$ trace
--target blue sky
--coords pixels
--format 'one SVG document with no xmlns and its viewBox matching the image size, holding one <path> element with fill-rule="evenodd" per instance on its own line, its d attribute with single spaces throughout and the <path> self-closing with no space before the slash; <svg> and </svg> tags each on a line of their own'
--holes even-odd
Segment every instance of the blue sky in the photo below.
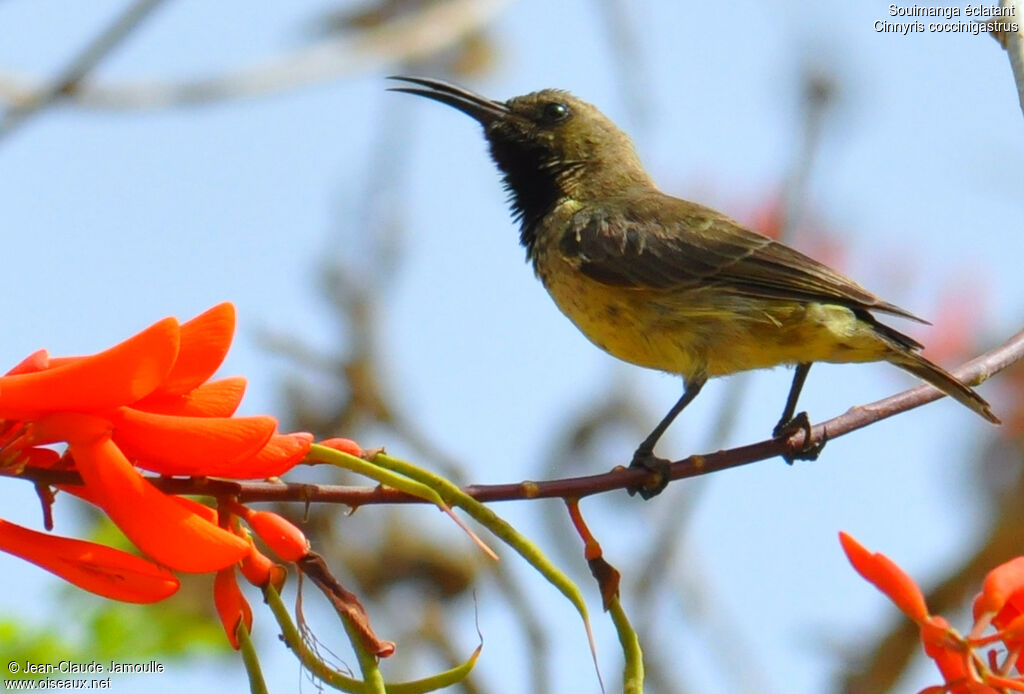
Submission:
<svg viewBox="0 0 1024 694">
<path fill-rule="evenodd" d="M 359 197 L 377 121 L 402 111 L 394 141 L 407 155 L 401 203 L 388 211 L 404 224 L 402 263 L 384 295 L 385 376 L 420 425 L 472 463 L 473 482 L 504 482 L 535 476 L 563 414 L 624 386 L 641 396 L 653 424 L 678 396 L 678 380 L 619 364 L 594 348 L 559 314 L 525 263 L 478 126 L 448 108 L 384 91 L 386 75 L 401 69 L 384 59 L 353 76 L 267 97 L 158 111 L 109 112 L 57 106 L 0 143 L 0 202 L 6 251 L 7 323 L 0 364 L 12 364 L 39 346 L 58 354 L 94 352 L 168 314 L 186 318 L 224 299 L 239 307 L 239 335 L 223 372 L 250 378 L 245 411 L 275 413 L 286 365 L 258 346 L 255 333 L 269 328 L 329 349 L 336 335 L 317 293 L 315 263 L 328 256 L 360 263 Z M 510 5 L 488 30 L 500 50 L 496 69 L 470 86 L 498 99 L 555 85 L 596 104 L 635 136 L 641 156 L 663 189 L 740 215 L 778 188 L 791 167 L 798 136 L 798 72 L 807 65 L 833 71 L 841 87 L 809 181 L 809 204 L 844 240 L 849 273 L 869 288 L 925 317 L 935 317 L 940 297 L 979 281 L 990 303 L 983 307 L 984 342 L 995 343 L 1019 329 L 1023 312 L 1019 250 L 1024 209 L 1024 124 L 1005 54 L 985 35 L 879 35 L 871 25 L 887 16 L 888 3 L 628 3 L 642 70 L 628 72 L 631 86 L 645 93 L 643 118 L 627 103 L 597 2 L 524 0 Z M 791 468 L 772 460 L 707 478 L 692 518 L 678 533 L 683 548 L 668 615 L 710 611 L 724 618 L 761 691 L 820 692 L 829 682 L 833 649 L 859 640 L 893 610 L 844 563 L 835 535 L 843 528 L 927 581 L 952 563 L 985 518 L 964 479 L 979 473 L 966 456 L 989 430 L 983 420 L 947 400 L 830 443 L 821 460 Z M 314 2 L 180 2 L 169 2 L 95 74 L 104 81 L 181 77 L 241 67 L 299 44 L 308 19 L 329 6 Z M 122 3 L 0 2 L 0 69 L 48 76 L 117 12 Z M 819 420 L 913 383 L 891 366 L 869 365 L 813 368 L 801 405 Z M 631 544 L 671 507 L 671 493 L 649 504 L 593 500 L 593 528 L 629 577 Z M 733 445 L 765 438 L 776 418 L 791 374 L 782 369 L 752 375 Z M 744 689 L 698 631 L 661 625 L 673 637 L 697 690 Z M 699 449 L 726 385 L 711 383 L 660 450 L 677 458 Z M 589 676 L 585 641 L 549 587 L 537 582 L 538 601 L 551 598 L 566 677 Z M 0 609 L 33 620 L 53 585 L 40 571 L 3 559 L 3 569 L 36 597 L 6 590 Z M 244 686 L 240 667 L 140 683 L 170 688 L 188 676 L 197 692 Z M 38 506 L 28 486 L 5 481 L 5 518 L 36 526 Z M 537 538 L 546 534 L 538 503 L 500 505 L 499 509 Z M 481 669 L 518 686 L 521 676 L 485 647 Z M 499 646 L 508 619 L 482 608 L 486 644 Z M 598 618 L 606 678 L 618 667 L 609 628 Z M 278 689 L 295 683 L 295 669 L 278 658 Z M 624 441 L 607 459 L 627 459 L 634 443 Z M 934 681 L 927 670 L 906 692 Z"/>
</svg>

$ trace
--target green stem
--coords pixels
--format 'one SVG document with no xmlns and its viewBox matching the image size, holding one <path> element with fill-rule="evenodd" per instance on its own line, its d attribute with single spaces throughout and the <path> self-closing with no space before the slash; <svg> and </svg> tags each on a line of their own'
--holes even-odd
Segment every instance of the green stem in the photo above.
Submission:
<svg viewBox="0 0 1024 694">
<path fill-rule="evenodd" d="M 644 676 L 643 656 L 638 637 L 622 607 L 620 600 L 616 596 L 608 606 L 608 611 L 615 626 L 625 659 L 623 674 L 624 694 L 643 694 Z"/>
<path fill-rule="evenodd" d="M 236 628 L 236 636 L 240 646 L 240 650 L 249 680 L 251 694 L 269 694 L 261 669 L 257 654 L 244 620 L 239 619 Z"/>
<path fill-rule="evenodd" d="M 336 689 L 354 694 L 370 694 L 372 690 L 364 682 L 348 677 L 328 666 L 314 653 L 308 647 L 302 638 L 279 594 L 271 584 L 263 587 L 264 597 L 281 629 L 286 644 L 313 675 L 323 682 Z M 457 684 L 466 678 L 472 670 L 480 651 L 479 646 L 466 662 L 456 667 L 427 678 L 383 685 L 387 694 L 422 694 Z"/>
<path fill-rule="evenodd" d="M 363 634 L 353 623 L 351 619 L 343 612 L 339 612 L 350 641 L 359 661 L 361 671 L 364 679 L 363 683 L 366 694 L 387 694 L 387 688 L 377 662 L 377 657 L 367 649 Z"/>
</svg>

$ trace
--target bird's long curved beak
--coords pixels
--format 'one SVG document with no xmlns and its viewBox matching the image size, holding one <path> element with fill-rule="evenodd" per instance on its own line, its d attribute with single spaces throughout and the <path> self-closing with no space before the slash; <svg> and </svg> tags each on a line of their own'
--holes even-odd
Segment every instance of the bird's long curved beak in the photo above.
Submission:
<svg viewBox="0 0 1024 694">
<path fill-rule="evenodd" d="M 422 96 L 446 104 L 467 114 L 485 126 L 497 120 L 508 117 L 511 112 L 504 103 L 486 98 L 456 85 L 439 80 L 406 76 L 388 76 L 392 79 L 419 85 L 419 87 L 393 87 L 388 90 Z"/>
</svg>

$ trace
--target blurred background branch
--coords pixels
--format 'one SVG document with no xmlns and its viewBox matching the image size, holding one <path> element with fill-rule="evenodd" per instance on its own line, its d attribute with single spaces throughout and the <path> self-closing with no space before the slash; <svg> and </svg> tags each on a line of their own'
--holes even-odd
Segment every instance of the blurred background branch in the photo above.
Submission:
<svg viewBox="0 0 1024 694">
<path fill-rule="evenodd" d="M 315 43 L 251 66 L 219 75 L 181 80 L 161 81 L 153 79 L 128 83 L 106 83 L 96 79 L 84 85 L 76 78 L 61 90 L 70 103 L 87 108 L 120 110 L 151 109 L 211 103 L 223 100 L 258 97 L 381 70 L 387 66 L 424 60 L 463 40 L 491 22 L 512 0 L 437 0 L 404 4 L 410 9 L 373 25 L 329 35 Z M 14 104 L 29 103 L 45 90 L 34 78 L 0 70 L 0 98 Z M 139 5 L 159 4 L 152 0 Z"/>
<path fill-rule="evenodd" d="M 67 97 L 78 89 L 82 82 L 97 65 L 135 31 L 150 14 L 162 4 L 163 0 L 136 0 L 107 28 L 99 34 L 46 85 L 37 85 L 21 90 L 7 99 L 9 103 L 0 122 L 0 141 L 36 113 L 46 108 L 59 99 Z"/>
</svg>

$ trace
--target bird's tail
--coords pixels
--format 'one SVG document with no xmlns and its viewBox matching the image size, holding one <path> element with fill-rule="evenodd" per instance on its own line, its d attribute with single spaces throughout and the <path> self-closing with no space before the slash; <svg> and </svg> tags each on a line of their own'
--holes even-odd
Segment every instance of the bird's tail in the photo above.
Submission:
<svg viewBox="0 0 1024 694">
<path fill-rule="evenodd" d="M 1001 424 L 999 420 L 992 411 L 989 404 L 977 392 L 945 370 L 919 354 L 901 345 L 890 353 L 887 360 L 922 379 L 977 413 L 992 423 Z"/>
</svg>

